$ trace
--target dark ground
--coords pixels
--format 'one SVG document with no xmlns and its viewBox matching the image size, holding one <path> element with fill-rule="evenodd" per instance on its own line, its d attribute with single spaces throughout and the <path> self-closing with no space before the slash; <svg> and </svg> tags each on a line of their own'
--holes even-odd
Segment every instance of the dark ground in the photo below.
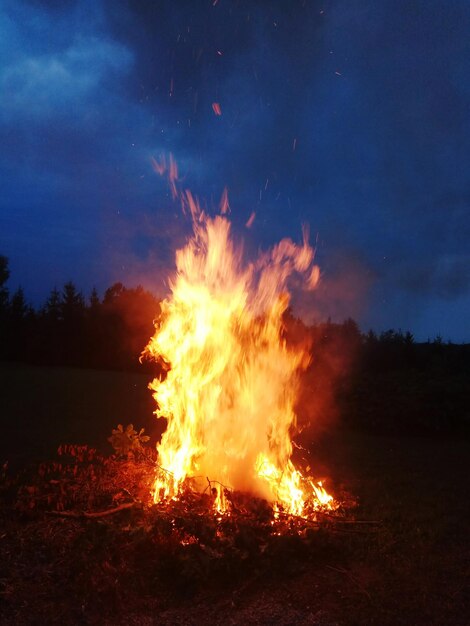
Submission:
<svg viewBox="0 0 470 626">
<path fill-rule="evenodd" d="M 462 625 L 470 623 L 470 548 L 468 539 L 470 441 L 455 438 L 393 437 L 367 434 L 339 428 L 316 442 L 303 442 L 317 460 L 317 466 L 329 474 L 334 491 L 343 488 L 360 498 L 356 518 L 382 521 L 377 532 L 322 534 L 300 550 L 285 552 L 267 568 L 261 560 L 244 568 L 242 577 L 217 581 L 210 573 L 196 584 L 181 585 L 180 572 L 170 570 L 164 586 L 124 593 L 122 577 L 117 580 L 114 600 L 90 598 L 101 591 L 87 588 L 89 596 L 77 597 L 77 576 L 85 580 L 95 566 L 92 551 L 85 562 L 78 543 L 69 539 L 80 534 L 83 521 L 37 517 L 17 518 L 3 507 L 0 531 L 0 615 L 2 624 L 296 624 L 417 624 Z M 50 457 L 58 443 L 75 442 L 106 447 L 110 429 L 119 422 L 145 426 L 155 438 L 158 432 L 151 414 L 153 407 L 145 376 L 97 371 L 16 366 L 6 365 L 0 369 L 1 426 L 0 460 L 9 459 L 15 467 Z M 87 536 L 96 532 L 97 522 L 87 522 Z"/>
<path fill-rule="evenodd" d="M 26 366 L 13 363 L 0 363 L 0 393 L 1 421 L 3 436 L 0 440 L 0 459 L 7 458 L 16 464 L 25 461 L 48 459 L 61 443 L 83 443 L 109 450 L 107 438 L 118 423 L 133 423 L 145 428 L 156 437 L 163 426 L 154 417 L 155 403 L 147 387 L 150 377 L 140 374 L 71 368 Z"/>
</svg>

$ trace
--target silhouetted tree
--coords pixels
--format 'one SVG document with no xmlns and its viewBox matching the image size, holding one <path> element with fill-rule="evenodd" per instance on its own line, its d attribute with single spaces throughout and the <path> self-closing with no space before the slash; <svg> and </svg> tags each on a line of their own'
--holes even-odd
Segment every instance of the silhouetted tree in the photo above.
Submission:
<svg viewBox="0 0 470 626">
<path fill-rule="evenodd" d="M 394 329 L 389 329 L 386 331 L 381 332 L 380 336 L 379 337 L 380 342 L 384 344 L 386 343 L 390 344 L 394 343 L 398 343 L 400 342 L 399 335 Z"/>
<path fill-rule="evenodd" d="M 74 322 L 83 317 L 85 309 L 85 302 L 82 294 L 78 291 L 73 282 L 69 281 L 64 285 L 60 305 L 61 315 L 64 322 Z"/>
<path fill-rule="evenodd" d="M 378 342 L 378 338 L 376 333 L 371 329 L 366 333 L 364 337 L 364 341 L 365 345 L 374 345 Z"/>
<path fill-rule="evenodd" d="M 62 315 L 61 306 L 61 296 L 59 291 L 55 286 L 51 292 L 45 304 L 43 311 L 44 316 L 50 321 L 55 323 L 59 321 Z"/>
<path fill-rule="evenodd" d="M 125 367 L 131 366 L 136 367 L 141 353 L 154 331 L 153 320 L 159 313 L 160 309 L 157 299 L 140 285 L 135 288 L 126 288 L 119 281 L 107 289 L 104 295 L 102 306 L 102 333 L 101 344 L 105 361 L 113 354 L 114 366 Z"/>
<path fill-rule="evenodd" d="M 61 293 L 55 286 L 51 291 L 43 307 L 42 307 L 38 321 L 38 335 L 36 339 L 38 346 L 36 353 L 36 361 L 44 364 L 53 365 L 60 365 L 63 361 L 64 340 L 63 333 Z"/>
<path fill-rule="evenodd" d="M 30 360 L 35 346 L 33 342 L 35 331 L 35 321 L 36 316 L 34 310 L 26 301 L 23 289 L 19 287 L 11 298 L 8 308 L 8 317 L 7 324 L 8 334 L 6 341 L 10 358 L 16 358 L 22 360 Z"/>
<path fill-rule="evenodd" d="M 455 345 L 443 342 L 439 335 L 426 343 L 416 343 L 411 332 L 391 329 L 378 334 L 371 330 L 363 336 L 356 322 L 350 318 L 339 324 L 331 320 L 308 327 L 288 309 L 284 315 L 283 336 L 288 346 L 301 344 L 310 355 L 310 364 L 302 373 L 301 393 L 298 402 L 300 425 L 319 429 L 338 409 L 350 426 L 387 431 L 421 432 L 425 430 L 437 432 L 447 429 L 470 431 L 470 415 L 468 411 L 470 356 L 470 345 Z M 7 257 L 0 257 L 0 358 L 40 364 L 149 371 L 158 376 L 158 366 L 152 362 L 139 363 L 139 357 L 154 330 L 153 320 L 160 315 L 160 307 L 156 298 L 142 287 L 128 288 L 118 281 L 108 288 L 101 299 L 95 287 L 86 301 L 73 282 L 66 283 L 61 290 L 54 288 L 38 315 L 29 305 L 21 287 L 10 297 L 6 284 L 9 274 Z"/>
<path fill-rule="evenodd" d="M 8 266 L 8 258 L 0 254 L 0 316 L 6 312 L 8 301 L 9 294 L 5 284 L 9 280 L 10 272 Z"/>
<path fill-rule="evenodd" d="M 411 346 L 414 342 L 414 338 L 413 334 L 408 331 L 405 333 L 404 340 L 405 344 Z"/>
<path fill-rule="evenodd" d="M 9 292 L 5 285 L 9 278 L 10 273 L 8 267 L 8 258 L 0 254 L 0 358 L 3 359 L 8 357 L 8 349 L 7 342 L 9 334 L 9 331 L 7 327 L 8 317 Z"/>
<path fill-rule="evenodd" d="M 30 305 L 27 304 L 22 287 L 19 287 L 12 297 L 9 307 L 9 317 L 15 324 L 19 324 L 23 321 L 29 316 L 33 315 L 33 311 Z"/>
<path fill-rule="evenodd" d="M 101 303 L 99 298 L 98 293 L 95 287 L 93 287 L 89 300 L 89 307 L 91 311 L 98 311 Z"/>
<path fill-rule="evenodd" d="M 85 302 L 82 294 L 78 291 L 73 282 L 69 281 L 64 285 L 61 296 L 60 307 L 60 325 L 59 336 L 61 340 L 62 358 L 64 364 L 71 365 L 84 365 L 88 359 L 86 354 L 84 354 L 84 344 L 86 335 L 85 322 Z"/>
<path fill-rule="evenodd" d="M 347 318 L 343 323 L 340 328 L 340 333 L 342 340 L 345 345 L 345 349 L 350 353 L 356 353 L 359 349 L 362 344 L 363 339 L 357 322 L 351 318 Z"/>
</svg>

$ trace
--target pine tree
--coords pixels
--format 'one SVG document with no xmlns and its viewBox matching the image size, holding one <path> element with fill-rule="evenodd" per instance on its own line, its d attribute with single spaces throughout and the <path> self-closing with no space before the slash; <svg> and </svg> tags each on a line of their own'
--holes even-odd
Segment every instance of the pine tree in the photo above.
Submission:
<svg viewBox="0 0 470 626">
<path fill-rule="evenodd" d="M 90 309 L 93 311 L 97 311 L 98 310 L 101 303 L 99 298 L 98 293 L 95 287 L 93 287 L 92 291 L 89 298 Z"/>
<path fill-rule="evenodd" d="M 9 294 L 8 290 L 5 286 L 5 283 L 9 280 L 10 272 L 8 266 L 8 258 L 4 256 L 0 255 L 0 318 L 5 315 L 7 310 L 8 304 Z"/>
<path fill-rule="evenodd" d="M 54 287 L 51 292 L 47 300 L 43 310 L 45 316 L 49 321 L 53 322 L 57 322 L 61 317 L 61 295 L 58 289 Z"/>
<path fill-rule="evenodd" d="M 31 306 L 27 304 L 25 298 L 23 289 L 20 286 L 12 296 L 9 308 L 9 315 L 11 320 L 15 323 L 20 323 L 26 319 L 27 317 L 32 315 L 32 310 Z"/>
<path fill-rule="evenodd" d="M 60 308 L 61 308 L 62 317 L 65 322 L 75 321 L 83 316 L 85 309 L 85 302 L 82 293 L 78 291 L 72 281 L 70 281 L 65 284 L 63 288 Z"/>
</svg>

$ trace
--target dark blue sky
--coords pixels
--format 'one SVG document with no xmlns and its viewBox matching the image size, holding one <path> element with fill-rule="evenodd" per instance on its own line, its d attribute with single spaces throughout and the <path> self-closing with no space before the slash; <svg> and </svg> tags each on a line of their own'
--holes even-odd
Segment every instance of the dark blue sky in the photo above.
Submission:
<svg viewBox="0 0 470 626">
<path fill-rule="evenodd" d="M 117 0 L 3 0 L 0 4 L 0 169 L 0 252 L 10 257 L 11 289 L 21 284 L 34 304 L 43 302 L 51 288 L 71 279 L 87 293 L 94 284 L 101 290 L 117 279 L 131 285 L 140 282 L 164 294 L 161 279 L 172 269 L 174 248 L 182 242 L 189 229 L 164 184 L 152 171 L 150 156 L 173 152 L 185 183 L 213 208 L 227 185 L 236 234 L 245 238 L 248 252 L 288 236 L 301 240 L 301 224 L 307 222 L 316 241 L 323 276 L 320 289 L 298 309 L 315 316 L 356 317 L 364 329 L 409 328 L 420 340 L 440 334 L 455 341 L 470 341 L 470 25 L 470 3 L 466 0 L 439 1 L 431 0 L 152 0 L 128 2 Z M 254 209 L 257 218 L 249 232 L 243 226 Z M 213 102 L 221 103 L 222 116 L 214 115 Z"/>
</svg>

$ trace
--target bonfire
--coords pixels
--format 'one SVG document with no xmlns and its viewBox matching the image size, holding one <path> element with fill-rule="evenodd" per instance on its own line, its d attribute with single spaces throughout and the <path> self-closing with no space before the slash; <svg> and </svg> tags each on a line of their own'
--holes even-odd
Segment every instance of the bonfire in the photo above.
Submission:
<svg viewBox="0 0 470 626">
<path fill-rule="evenodd" d="M 231 232 L 227 191 L 223 194 L 218 215 L 210 217 L 201 207 L 189 190 L 179 190 L 177 166 L 171 156 L 169 161 L 154 161 L 154 167 L 159 174 L 168 176 L 173 196 L 181 202 L 183 211 L 192 221 L 192 233 L 185 246 L 176 252 L 176 276 L 170 282 L 170 295 L 163 301 L 155 332 L 143 353 L 162 365 L 163 373 L 150 384 L 157 405 L 156 416 L 167 420 L 167 427 L 158 446 L 158 469 L 153 490 L 154 502 L 178 499 L 186 489 L 203 492 L 209 487 L 214 497 L 214 507 L 220 513 L 230 512 L 231 498 L 226 496 L 233 491 L 248 493 L 268 501 L 276 514 L 280 512 L 300 516 L 337 508 L 337 503 L 320 482 L 296 468 L 292 460 L 292 437 L 296 430 L 295 406 L 299 387 L 299 373 L 309 365 L 310 353 L 305 345 L 288 346 L 284 333 L 283 317 L 290 303 L 288 284 L 293 274 L 301 276 L 304 288 L 313 290 L 321 277 L 305 227 L 301 245 L 285 239 L 253 261 L 244 262 L 242 245 L 235 245 Z"/>
<path fill-rule="evenodd" d="M 223 193 L 217 216 L 208 215 L 189 191 L 179 187 L 177 164 L 172 158 L 153 162 L 157 172 L 168 177 L 173 196 L 192 223 L 192 233 L 184 246 L 176 252 L 176 273 L 169 281 L 169 292 L 155 323 L 155 331 L 141 355 L 157 363 L 159 375 L 149 384 L 156 402 L 156 418 L 167 420 L 166 428 L 155 450 L 142 430 L 118 425 L 109 439 L 115 454 L 106 458 L 87 446 L 60 446 L 59 460 L 40 464 L 38 476 L 26 486 L 19 486 L 17 506 L 20 511 L 44 510 L 47 514 L 76 518 L 111 518 L 125 511 L 133 515 L 131 526 L 150 532 L 153 541 L 167 546 L 169 537 L 180 546 L 197 543 L 202 550 L 208 547 L 216 554 L 239 548 L 238 542 L 249 526 L 260 554 L 274 537 L 290 535 L 303 536 L 308 529 L 329 528 L 343 532 L 346 524 L 364 523 L 345 518 L 345 511 L 355 506 L 355 500 L 343 492 L 335 497 L 328 492 L 323 481 L 313 476 L 309 461 L 301 467 L 294 458 L 293 438 L 297 431 L 296 402 L 300 388 L 300 376 L 311 361 L 311 346 L 306 342 L 288 342 L 284 319 L 290 303 L 289 283 L 294 275 L 307 291 L 315 288 L 321 276 L 305 227 L 300 245 L 286 238 L 251 261 L 244 260 L 243 247 L 232 238 L 227 191 Z M 250 228 L 255 218 L 253 213 L 246 224 Z"/>
<path fill-rule="evenodd" d="M 0 494 L 14 502 L 15 515 L 34 522 L 35 541 L 51 550 L 56 570 L 77 581 L 73 593 L 81 598 L 79 605 L 99 616 L 110 608 L 118 587 L 122 595 L 115 606 L 123 607 L 134 591 L 164 601 L 179 589 L 198 589 L 212 584 L 245 585 L 245 579 L 275 571 L 290 571 L 306 559 L 315 558 L 318 550 L 338 545 L 341 532 L 356 535 L 373 530 L 380 522 L 357 520 L 350 513 L 357 503 L 341 489 L 331 495 L 320 477 L 313 476 L 307 451 L 294 455 L 294 438 L 298 430 L 295 408 L 300 390 L 300 376 L 310 362 L 312 347 L 306 342 L 290 340 L 286 323 L 292 277 L 307 290 L 314 289 L 321 277 L 306 228 L 300 243 L 285 239 L 253 260 L 245 260 L 242 246 L 232 236 L 227 193 L 223 194 L 218 214 L 210 217 L 188 190 L 179 189 L 176 163 L 155 162 L 155 169 L 169 177 L 174 199 L 180 201 L 193 230 L 185 245 L 176 252 L 176 272 L 169 282 L 169 293 L 155 322 L 155 331 L 140 357 L 152 359 L 159 374 L 149 385 L 156 402 L 155 416 L 167 423 L 159 444 L 153 445 L 143 429 L 119 425 L 108 438 L 115 452 L 107 456 L 86 445 L 61 445 L 57 458 L 15 477 L 0 476 Z M 251 227 L 256 216 L 251 215 L 246 226 Z M 19 535 L 18 546 L 26 541 Z"/>
</svg>

